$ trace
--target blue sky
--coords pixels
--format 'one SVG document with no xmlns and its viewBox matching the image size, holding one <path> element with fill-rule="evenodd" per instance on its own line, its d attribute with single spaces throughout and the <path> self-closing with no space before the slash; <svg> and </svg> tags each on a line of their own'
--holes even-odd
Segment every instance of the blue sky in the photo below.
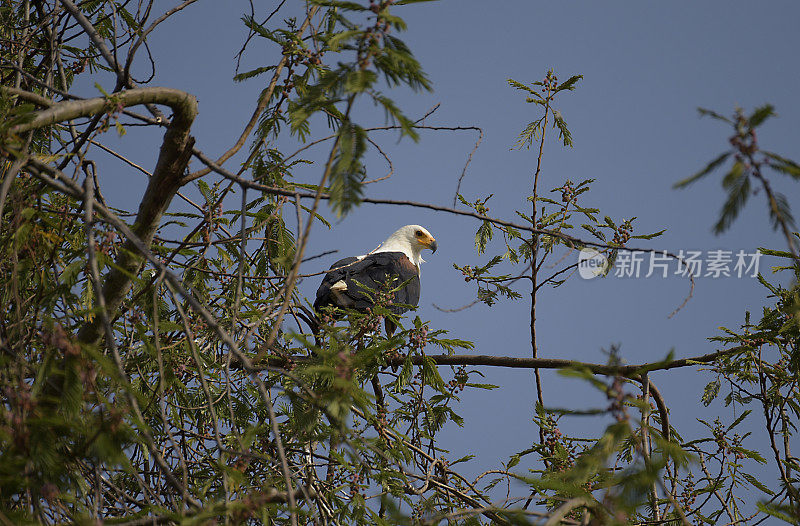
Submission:
<svg viewBox="0 0 800 526">
<path fill-rule="evenodd" d="M 526 83 L 541 79 L 551 67 L 562 81 L 572 75 L 584 75 L 576 91 L 562 94 L 557 105 L 573 133 L 575 147 L 567 150 L 553 140 L 546 143 L 540 186 L 548 190 L 570 180 L 597 179 L 584 201 L 616 219 L 636 216 L 636 234 L 667 229 L 663 237 L 635 245 L 670 250 L 755 250 L 758 246 L 785 247 L 769 226 L 763 195 L 756 195 L 729 232 L 715 237 L 711 231 L 723 201 L 718 175 L 680 192 L 671 186 L 699 169 L 727 146 L 728 128 L 697 115 L 697 106 L 731 114 L 737 104 L 749 111 L 764 103 L 774 104 L 780 117 L 766 124 L 758 139 L 764 148 L 798 159 L 800 71 L 797 67 L 799 5 L 795 2 L 557 2 L 448 0 L 397 9 L 410 26 L 403 36 L 430 76 L 435 92 L 421 95 L 402 90 L 391 94 L 411 118 L 419 118 L 437 103 L 441 107 L 425 122 L 443 126 L 479 126 L 485 133 L 461 187 L 468 200 L 495 194 L 489 204 L 495 216 L 515 221 L 514 209 L 529 210 L 526 200 L 536 159 L 534 150 L 510 150 L 519 131 L 539 114 L 505 80 L 511 78 Z M 692 300 L 672 318 L 667 317 L 686 297 L 689 283 L 680 277 L 582 280 L 575 275 L 564 287 L 542 290 L 539 302 L 539 356 L 605 362 L 601 349 L 619 343 L 623 357 L 633 364 L 662 359 L 673 349 L 677 358 L 700 355 L 718 348 L 706 340 L 721 326 L 738 327 L 746 309 L 759 311 L 765 294 L 753 278 L 698 279 Z M 475 341 L 477 354 L 530 357 L 528 284 L 517 284 L 526 299 L 446 313 L 433 307 L 455 308 L 472 302 L 476 291 L 452 266 L 486 262 L 474 249 L 475 220 L 422 210 L 364 204 L 328 231 L 320 226 L 314 231 L 308 255 L 338 248 L 339 254 L 311 262 L 303 272 L 318 272 L 340 257 L 367 252 L 402 224 L 421 223 L 437 237 L 440 249 L 424 266 L 419 316 L 456 337 Z M 248 2 L 198 2 L 152 35 L 151 44 L 158 67 L 154 84 L 180 88 L 197 95 L 201 112 L 192 130 L 199 148 L 214 158 L 233 144 L 250 115 L 266 79 L 233 83 L 235 57 L 247 33 L 238 18 L 248 10 Z M 501 387 L 492 392 L 466 392 L 458 409 L 467 420 L 465 428 L 448 425 L 442 438 L 454 457 L 479 452 L 484 458 L 465 470 L 479 472 L 529 446 L 536 434 L 530 415 L 535 397 L 531 372 L 483 369 L 487 381 Z M 422 132 L 418 144 L 386 131 L 374 136 L 395 163 L 392 178 L 368 187 L 367 196 L 415 200 L 450 206 L 459 176 L 478 136 L 473 132 Z M 688 371 L 652 376 L 672 408 L 672 419 L 687 439 L 700 429 L 695 419 L 732 418 L 733 413 L 717 404 L 705 409 L 698 401 L 709 376 Z M 545 403 L 561 407 L 585 408 L 605 405 L 606 401 L 576 381 L 544 371 Z M 134 193 L 144 191 L 143 177 L 116 166 L 116 176 L 105 179 L 105 191 L 114 207 L 135 208 Z M 144 165 L 153 164 L 160 136 L 132 129 L 119 146 Z M 241 69 L 275 63 L 280 50 L 262 39 L 250 44 Z M 384 125 L 383 113 L 364 102 L 357 113 L 363 125 Z M 606 420 L 571 420 L 565 428 L 599 434 Z M 385 162 L 373 154 L 368 165 L 370 178 L 386 174 Z M 319 180 L 319 163 L 298 173 L 310 183 Z M 776 184 L 796 205 L 798 192 L 778 178 Z M 301 291 L 313 297 L 317 279 L 301 282 Z M 324 147 L 310 153 L 312 160 L 327 151 Z M 236 157 L 227 166 L 238 168 Z M 87 86 L 85 96 L 97 94 Z M 770 262 L 762 259 L 762 273 Z"/>
</svg>

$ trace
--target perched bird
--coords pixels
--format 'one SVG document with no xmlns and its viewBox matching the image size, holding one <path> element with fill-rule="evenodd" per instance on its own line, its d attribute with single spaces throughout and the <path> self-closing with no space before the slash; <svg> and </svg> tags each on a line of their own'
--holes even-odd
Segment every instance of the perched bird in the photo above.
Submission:
<svg viewBox="0 0 800 526">
<path fill-rule="evenodd" d="M 399 290 L 394 291 L 387 306 L 390 311 L 396 314 L 400 314 L 408 309 L 407 305 L 417 306 L 420 298 L 420 264 L 424 261 L 421 256 L 422 249 L 429 249 L 435 252 L 437 248 L 437 241 L 425 228 L 418 225 L 405 225 L 391 235 L 375 250 L 365 255 L 345 258 L 333 264 L 317 290 L 314 308 L 318 313 L 324 306 L 334 306 L 360 311 L 364 311 L 373 306 L 377 297 L 381 290 L 392 290 L 404 284 Z M 387 334 L 391 335 L 395 328 L 394 324 L 387 318 L 385 321 Z"/>
</svg>

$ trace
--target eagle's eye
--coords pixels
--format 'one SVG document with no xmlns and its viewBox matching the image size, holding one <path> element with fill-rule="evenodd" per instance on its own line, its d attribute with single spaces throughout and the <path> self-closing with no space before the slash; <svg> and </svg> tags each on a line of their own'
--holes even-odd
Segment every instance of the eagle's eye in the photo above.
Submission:
<svg viewBox="0 0 800 526">
<path fill-rule="evenodd" d="M 423 236 L 423 232 L 421 230 L 417 230 L 415 234 L 417 237 L 421 237 Z"/>
</svg>

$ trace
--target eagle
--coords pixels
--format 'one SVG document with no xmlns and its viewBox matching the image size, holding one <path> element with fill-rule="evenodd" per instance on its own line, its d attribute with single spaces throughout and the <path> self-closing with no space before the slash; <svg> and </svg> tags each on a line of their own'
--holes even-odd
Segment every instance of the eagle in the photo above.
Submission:
<svg viewBox="0 0 800 526">
<path fill-rule="evenodd" d="M 421 256 L 422 249 L 438 250 L 436 240 L 427 229 L 418 225 L 406 225 L 391 234 L 378 248 L 367 254 L 355 257 L 344 258 L 334 263 L 323 279 L 317 291 L 313 308 L 319 313 L 325 306 L 332 306 L 364 312 L 373 306 L 377 297 L 381 291 L 393 291 L 387 306 L 391 313 L 400 314 L 408 310 L 409 306 L 417 306 L 420 298 L 420 264 L 424 261 Z M 387 334 L 391 335 L 397 327 L 387 318 L 385 322 Z"/>
</svg>

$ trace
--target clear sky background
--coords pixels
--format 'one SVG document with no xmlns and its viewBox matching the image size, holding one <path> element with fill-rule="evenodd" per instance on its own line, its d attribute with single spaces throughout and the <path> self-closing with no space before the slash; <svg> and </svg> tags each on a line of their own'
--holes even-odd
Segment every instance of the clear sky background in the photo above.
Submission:
<svg viewBox="0 0 800 526">
<path fill-rule="evenodd" d="M 637 217 L 635 234 L 667 229 L 662 238 L 636 244 L 670 251 L 719 249 L 751 252 L 761 246 L 785 249 L 785 242 L 770 230 L 764 196 L 757 194 L 727 234 L 715 237 L 711 231 L 724 199 L 718 175 L 680 192 L 670 187 L 696 171 L 728 146 L 729 130 L 718 122 L 698 117 L 697 106 L 731 115 L 737 104 L 749 111 L 764 103 L 774 104 L 780 117 L 767 123 L 759 137 L 762 147 L 797 160 L 800 135 L 799 3 L 791 1 L 760 3 L 737 1 L 677 2 L 559 2 L 446 0 L 397 9 L 410 26 L 403 36 L 433 81 L 435 92 L 419 95 L 404 91 L 390 93 L 411 118 L 417 119 L 438 103 L 441 107 L 425 122 L 430 125 L 481 127 L 485 135 L 464 177 L 462 193 L 471 200 L 493 193 L 491 214 L 516 222 L 515 209 L 526 210 L 536 159 L 534 150 L 510 150 L 520 129 L 540 115 L 506 80 L 540 81 L 551 67 L 562 81 L 573 75 L 584 75 L 575 92 L 562 92 L 556 104 L 572 131 L 575 147 L 564 150 L 552 133 L 544 152 L 541 188 L 549 190 L 568 180 L 597 179 L 581 202 L 615 218 Z M 766 293 L 753 278 L 698 278 L 692 300 L 672 318 L 667 317 L 687 296 L 690 283 L 679 276 L 624 279 L 611 276 L 587 282 L 575 276 L 561 288 L 542 290 L 538 306 L 539 356 L 605 362 L 604 348 L 617 343 L 628 363 L 662 360 L 673 349 L 676 357 L 691 357 L 719 349 L 706 338 L 720 334 L 718 326 L 739 327 L 747 308 L 758 314 Z M 466 283 L 452 263 L 476 265 L 488 260 L 474 251 L 475 220 L 422 210 L 364 204 L 330 230 L 316 227 L 307 254 L 337 249 L 340 253 L 308 263 L 303 272 L 318 272 L 338 258 L 368 252 L 399 226 L 413 222 L 426 226 L 439 240 L 439 250 L 423 267 L 419 316 L 456 337 L 475 341 L 477 354 L 530 357 L 528 282 L 517 283 L 525 299 L 447 313 L 433 307 L 456 308 L 475 300 L 474 283 Z M 239 135 L 269 77 L 234 83 L 235 57 L 247 34 L 239 18 L 249 10 L 248 2 L 198 2 L 163 26 L 150 40 L 157 67 L 154 84 L 183 89 L 198 96 L 201 112 L 193 128 L 198 147 L 213 158 L 229 148 Z M 464 429 L 450 423 L 441 435 L 453 458 L 476 452 L 483 458 L 461 469 L 476 474 L 529 447 L 538 434 L 531 420 L 535 395 L 532 372 L 483 369 L 487 382 L 501 386 L 495 391 L 466 392 L 456 409 L 467 419 Z M 395 163 L 392 178 L 367 187 L 367 196 L 413 200 L 451 206 L 458 178 L 478 136 L 475 132 L 422 132 L 419 144 L 385 131 L 374 136 Z M 710 376 L 689 370 L 652 375 L 672 409 L 671 418 L 687 440 L 701 431 L 697 418 L 733 420 L 733 411 L 716 403 L 705 409 L 699 399 Z M 606 400 L 580 383 L 543 370 L 544 396 L 547 405 L 582 409 L 605 406 Z M 114 164 L 113 176 L 104 178 L 104 190 L 114 207 L 134 209 L 146 183 L 140 175 Z M 161 136 L 131 129 L 119 148 L 152 168 Z M 279 48 L 263 39 L 250 43 L 241 70 L 277 63 Z M 567 430 L 599 434 L 610 419 L 575 418 L 562 422 Z M 384 125 L 383 113 L 364 101 L 357 114 L 362 125 Z M 384 176 L 388 169 L 380 156 L 369 156 L 369 178 Z M 798 214 L 798 191 L 778 178 L 775 184 L 786 193 Z M 297 173 L 306 182 L 318 182 L 321 167 L 318 163 Z M 313 298 L 318 277 L 301 283 L 301 291 Z M 745 446 L 764 450 L 763 434 L 756 433 Z M 274 5 L 257 5 L 256 19 L 263 19 Z M 309 156 L 317 160 L 330 146 L 322 146 Z M 762 273 L 774 262 L 762 258 Z M 94 88 L 87 86 L 83 95 L 96 96 Z M 763 475 L 776 481 L 774 467 Z M 236 158 L 227 165 L 237 170 Z"/>
</svg>

